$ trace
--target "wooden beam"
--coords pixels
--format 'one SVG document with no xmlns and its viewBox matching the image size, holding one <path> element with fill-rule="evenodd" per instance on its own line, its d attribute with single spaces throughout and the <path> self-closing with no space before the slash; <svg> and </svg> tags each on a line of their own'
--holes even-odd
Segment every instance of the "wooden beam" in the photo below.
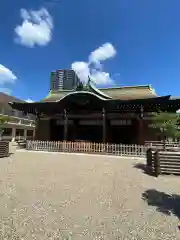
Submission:
<svg viewBox="0 0 180 240">
<path fill-rule="evenodd" d="M 68 129 L 68 118 L 66 109 L 64 109 L 64 141 L 67 141 Z"/>
</svg>

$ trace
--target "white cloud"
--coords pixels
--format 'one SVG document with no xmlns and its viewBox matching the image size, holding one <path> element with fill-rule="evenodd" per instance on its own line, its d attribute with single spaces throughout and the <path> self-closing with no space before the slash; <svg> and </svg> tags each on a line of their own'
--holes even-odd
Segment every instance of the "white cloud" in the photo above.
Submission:
<svg viewBox="0 0 180 240">
<path fill-rule="evenodd" d="M 72 63 L 71 67 L 76 73 L 82 82 L 87 83 L 88 77 L 92 78 L 97 85 L 102 85 L 113 84 L 113 80 L 111 78 L 109 73 L 102 71 L 103 67 L 102 63 L 101 62 L 113 57 L 116 55 L 116 51 L 112 44 L 110 43 L 106 43 L 94 51 L 90 53 L 89 58 L 89 62 L 76 62 Z"/>
<path fill-rule="evenodd" d="M 83 62 L 76 62 L 72 63 L 72 68 L 76 73 L 81 80 L 82 82 L 86 83 L 88 81 L 88 77 L 90 74 L 90 70 L 88 64 L 89 63 Z"/>
<path fill-rule="evenodd" d="M 10 83 L 14 83 L 17 78 L 13 72 L 11 70 L 0 64 L 0 84 Z"/>
<path fill-rule="evenodd" d="M 29 99 L 25 100 L 26 102 L 30 103 L 35 102 L 33 100 L 28 98 Z"/>
<path fill-rule="evenodd" d="M 48 44 L 51 40 L 52 36 L 53 22 L 52 18 L 48 11 L 44 8 L 39 9 L 41 10 L 36 11 L 30 10 L 32 11 L 28 11 L 24 9 L 21 9 L 21 16 L 23 20 L 22 24 L 17 26 L 16 25 L 15 31 L 16 39 L 15 37 L 16 42 L 28 47 L 34 47 L 35 45 L 44 46 Z"/>
<path fill-rule="evenodd" d="M 115 56 L 116 55 L 116 51 L 112 44 L 110 43 L 106 43 L 104 44 L 97 49 L 92 52 L 89 57 L 89 61 L 92 62 L 97 62 L 106 60 Z"/>
<path fill-rule="evenodd" d="M 91 77 L 94 82 L 100 85 L 102 85 L 113 84 L 113 80 L 110 78 L 110 74 L 106 72 L 103 72 L 97 71 L 93 73 L 92 73 Z"/>
</svg>

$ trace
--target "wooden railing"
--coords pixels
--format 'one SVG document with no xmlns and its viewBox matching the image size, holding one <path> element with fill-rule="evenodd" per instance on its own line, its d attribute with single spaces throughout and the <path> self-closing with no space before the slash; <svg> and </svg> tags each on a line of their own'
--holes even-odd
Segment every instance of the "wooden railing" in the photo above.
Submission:
<svg viewBox="0 0 180 240">
<path fill-rule="evenodd" d="M 10 116 L 10 120 L 5 124 L 11 124 L 24 125 L 28 126 L 35 127 L 35 121 L 30 119 L 28 119 L 24 117 L 25 118 L 21 117 L 12 116 L 10 115 L 0 114 L 0 116 Z"/>
<path fill-rule="evenodd" d="M 33 136 L 25 136 L 27 137 L 21 136 L 16 136 L 15 139 L 15 141 L 20 141 L 25 140 L 23 141 L 29 140 L 33 140 Z"/>
<path fill-rule="evenodd" d="M 39 151 L 60 152 L 81 153 L 102 154 L 110 155 L 127 156 L 132 156 L 145 157 L 147 148 L 145 146 L 141 145 L 131 145 L 117 144 L 101 143 L 81 142 L 69 142 L 39 141 L 27 141 L 26 144 L 26 149 L 29 150 Z"/>
<path fill-rule="evenodd" d="M 153 150 L 149 149 L 147 151 L 147 166 L 151 173 L 157 177 L 161 174 L 176 174 L 180 175 L 180 152 L 161 151 L 155 150 L 157 151 L 151 151 Z"/>
<path fill-rule="evenodd" d="M 27 137 L 21 136 L 17 136 L 13 139 L 16 141 L 18 141 L 25 140 L 23 141 L 29 140 L 33 140 L 33 136 L 25 136 Z M 12 136 L 8 136 L 4 135 L 6 136 L 1 136 L 1 140 L 6 141 L 12 141 Z"/>
</svg>

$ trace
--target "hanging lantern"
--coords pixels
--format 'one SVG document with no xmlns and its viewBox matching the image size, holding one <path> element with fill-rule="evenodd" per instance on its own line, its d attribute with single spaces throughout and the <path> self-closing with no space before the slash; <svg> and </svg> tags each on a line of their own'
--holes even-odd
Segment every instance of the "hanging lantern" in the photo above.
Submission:
<svg viewBox="0 0 180 240">
<path fill-rule="evenodd" d="M 142 105 L 141 104 L 140 113 L 140 118 L 143 118 L 144 114 L 144 110 Z"/>
</svg>

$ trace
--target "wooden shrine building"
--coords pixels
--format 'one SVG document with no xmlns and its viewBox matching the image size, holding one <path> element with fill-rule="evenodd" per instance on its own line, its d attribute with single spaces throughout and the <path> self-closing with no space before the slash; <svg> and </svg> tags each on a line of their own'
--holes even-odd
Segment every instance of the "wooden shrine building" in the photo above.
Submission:
<svg viewBox="0 0 180 240">
<path fill-rule="evenodd" d="M 155 90 L 150 85 L 141 86 L 97 89 L 90 81 L 86 90 L 81 89 L 77 89 L 73 91 L 64 91 L 52 92 L 45 98 L 39 102 L 26 103 L 16 102 L 9 103 L 12 108 L 22 111 L 25 113 L 31 113 L 36 115 L 36 127 L 35 140 L 63 141 L 77 141 L 79 140 L 95 142 L 106 142 L 132 144 L 144 144 L 145 141 L 150 141 L 157 140 L 158 135 L 149 127 L 152 112 L 163 111 L 176 112 L 180 107 L 180 99 L 176 99 L 169 96 L 157 96 Z"/>
</svg>

